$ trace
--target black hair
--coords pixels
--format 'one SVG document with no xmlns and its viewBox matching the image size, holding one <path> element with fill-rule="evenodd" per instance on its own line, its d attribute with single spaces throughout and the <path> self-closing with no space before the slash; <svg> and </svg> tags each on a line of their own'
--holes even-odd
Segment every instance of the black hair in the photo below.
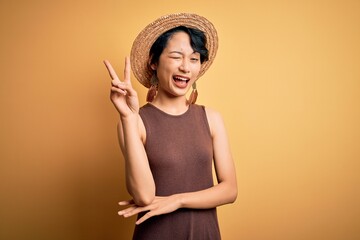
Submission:
<svg viewBox="0 0 360 240">
<path fill-rule="evenodd" d="M 150 65 L 154 64 L 158 64 L 160 56 L 164 49 L 167 45 L 168 41 L 174 33 L 179 32 L 184 32 L 188 34 L 190 38 L 190 44 L 194 52 L 198 52 L 200 55 L 200 62 L 202 63 L 208 60 L 208 51 L 206 47 L 206 37 L 204 33 L 200 30 L 183 26 L 179 26 L 171 29 L 167 31 L 158 37 L 158 38 L 151 47 L 149 55 L 150 59 Z"/>
</svg>

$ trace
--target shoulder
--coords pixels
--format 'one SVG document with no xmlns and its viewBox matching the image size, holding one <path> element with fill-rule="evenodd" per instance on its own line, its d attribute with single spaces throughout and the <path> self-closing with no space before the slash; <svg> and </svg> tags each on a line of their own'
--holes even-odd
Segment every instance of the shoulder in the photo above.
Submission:
<svg viewBox="0 0 360 240">
<path fill-rule="evenodd" d="M 211 119 L 221 118 L 221 114 L 218 111 L 211 108 L 207 107 L 204 106 L 204 108 L 208 117 L 213 118 Z"/>
<path fill-rule="evenodd" d="M 147 113 L 149 108 L 149 104 L 146 104 L 142 106 L 139 110 L 138 125 L 140 137 L 144 145 L 145 145 L 146 139 L 146 129 L 144 121 L 145 121 Z"/>
<path fill-rule="evenodd" d="M 145 104 L 144 105 L 140 107 L 139 112 L 139 114 L 141 114 L 150 110 L 148 109 L 151 108 L 151 107 L 149 103 L 147 103 Z"/>
<path fill-rule="evenodd" d="M 206 114 L 208 118 L 212 118 L 210 119 L 217 118 L 221 118 L 221 114 L 217 111 L 213 109 L 206 106 L 202 105 L 193 104 L 193 107 L 197 109 L 199 111 L 205 111 Z"/>
<path fill-rule="evenodd" d="M 146 138 L 146 129 L 142 118 L 139 114 L 138 121 L 138 126 L 140 137 L 142 141 L 142 142 L 145 146 Z"/>
<path fill-rule="evenodd" d="M 212 136 L 221 128 L 222 129 L 224 125 L 223 119 L 220 113 L 217 111 L 213 109 L 208 107 L 204 107 L 209 125 Z"/>
</svg>

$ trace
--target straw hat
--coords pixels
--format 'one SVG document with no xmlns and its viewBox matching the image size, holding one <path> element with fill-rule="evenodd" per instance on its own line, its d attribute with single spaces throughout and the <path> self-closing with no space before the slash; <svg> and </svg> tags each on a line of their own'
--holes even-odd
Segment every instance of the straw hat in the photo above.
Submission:
<svg viewBox="0 0 360 240">
<path fill-rule="evenodd" d="M 136 38 L 133 43 L 130 57 L 132 70 L 135 76 L 141 84 L 148 88 L 151 86 L 150 82 L 153 72 L 148 65 L 149 59 L 149 52 L 151 47 L 158 37 L 165 32 L 171 29 L 179 26 L 183 26 L 198 29 L 205 33 L 207 42 L 206 47 L 208 50 L 208 60 L 202 63 L 198 78 L 203 75 L 213 62 L 218 48 L 218 38 L 216 30 L 211 22 L 205 18 L 196 14 L 186 13 L 178 13 L 176 14 L 171 14 L 163 16 L 151 23 L 142 30 Z"/>
</svg>

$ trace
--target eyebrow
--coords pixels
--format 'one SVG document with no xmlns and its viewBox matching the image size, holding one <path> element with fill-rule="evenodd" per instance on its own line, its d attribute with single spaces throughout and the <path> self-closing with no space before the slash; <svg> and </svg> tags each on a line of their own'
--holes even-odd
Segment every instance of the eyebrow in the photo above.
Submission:
<svg viewBox="0 0 360 240">
<path fill-rule="evenodd" d="M 180 51 L 175 51 L 177 50 L 173 51 L 170 51 L 169 54 L 175 53 L 183 55 L 184 54 Z M 190 54 L 195 54 L 200 52 L 195 51 L 192 53 Z"/>
</svg>

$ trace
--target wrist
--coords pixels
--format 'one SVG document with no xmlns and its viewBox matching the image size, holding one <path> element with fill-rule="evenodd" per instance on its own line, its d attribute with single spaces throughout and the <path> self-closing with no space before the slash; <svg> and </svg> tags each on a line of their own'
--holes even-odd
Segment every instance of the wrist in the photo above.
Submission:
<svg viewBox="0 0 360 240">
<path fill-rule="evenodd" d="M 123 115 L 121 114 L 119 115 L 121 122 L 132 122 L 137 121 L 139 115 L 137 114 L 139 113 L 130 113 L 132 114 Z"/>
<path fill-rule="evenodd" d="M 176 194 L 174 195 L 178 206 L 180 206 L 177 208 L 184 208 L 185 206 L 185 198 L 183 193 L 179 193 L 181 194 Z"/>
</svg>

